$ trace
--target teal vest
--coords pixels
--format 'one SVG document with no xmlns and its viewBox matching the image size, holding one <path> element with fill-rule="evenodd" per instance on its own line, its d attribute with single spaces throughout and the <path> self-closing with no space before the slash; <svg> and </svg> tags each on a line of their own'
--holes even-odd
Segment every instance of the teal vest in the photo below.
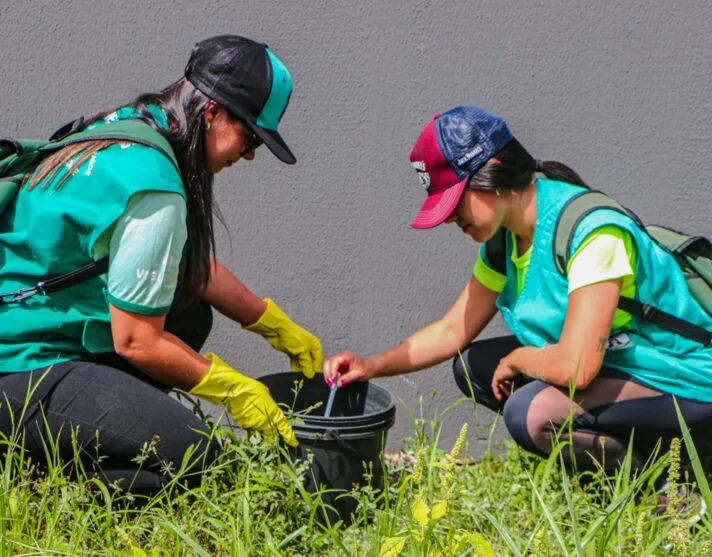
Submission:
<svg viewBox="0 0 712 557">
<path fill-rule="evenodd" d="M 507 325 L 523 345 L 542 347 L 548 342 L 558 342 L 563 326 L 568 300 L 568 283 L 558 272 L 554 261 L 553 238 L 556 221 L 566 201 L 584 189 L 570 184 L 541 179 L 536 181 L 537 222 L 534 233 L 531 261 L 522 291 L 517 295 L 516 272 L 511 261 L 512 245 L 507 234 L 507 276 L 505 286 L 497 301 L 497 305 Z M 630 342 L 607 349 L 603 365 L 627 373 L 639 381 L 663 392 L 706 402 L 712 402 L 712 349 L 673 333 L 634 318 L 624 331 Z M 600 209 L 587 216 L 576 228 L 571 248 L 573 255 L 588 234 L 605 225 L 615 224 L 630 233 L 636 247 L 637 259 L 635 272 L 637 299 L 652 303 L 658 308 L 712 331 L 712 319 L 689 293 L 682 271 L 672 257 L 661 248 L 628 217 L 612 210 Z"/>
<path fill-rule="evenodd" d="M 0 292 L 8 292 L 34 285 L 44 278 L 74 271 L 93 261 L 93 248 L 97 240 L 125 211 L 130 198 L 137 193 L 147 191 L 173 192 L 185 196 L 180 176 L 170 160 L 156 150 L 142 145 L 114 144 L 84 163 L 57 189 L 51 184 L 41 182 L 30 192 L 24 187 L 0 217 Z M 47 296 L 38 295 L 21 303 L 0 306 L 0 372 L 30 370 L 69 360 L 91 357 L 91 353 L 114 352 L 104 277 L 98 277 Z M 134 114 L 129 109 L 122 109 L 108 120 L 130 117 Z"/>
</svg>

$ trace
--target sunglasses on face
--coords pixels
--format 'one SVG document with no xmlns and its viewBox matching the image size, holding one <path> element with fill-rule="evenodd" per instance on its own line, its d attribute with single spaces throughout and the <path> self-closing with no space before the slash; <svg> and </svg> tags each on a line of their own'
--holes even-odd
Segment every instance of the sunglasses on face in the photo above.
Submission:
<svg viewBox="0 0 712 557">
<path fill-rule="evenodd" d="M 242 120 L 240 120 L 243 127 L 245 137 L 247 141 L 243 152 L 243 156 L 252 152 L 262 145 L 263 141 L 260 137 L 256 135 L 248 125 Z"/>
</svg>

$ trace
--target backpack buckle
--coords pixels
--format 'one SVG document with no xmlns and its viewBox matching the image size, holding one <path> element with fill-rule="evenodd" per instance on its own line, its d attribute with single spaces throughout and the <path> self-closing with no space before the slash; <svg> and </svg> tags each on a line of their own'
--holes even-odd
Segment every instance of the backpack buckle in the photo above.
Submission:
<svg viewBox="0 0 712 557">
<path fill-rule="evenodd" d="M 650 323 L 654 322 L 658 313 L 658 309 L 652 305 L 646 304 L 642 304 L 642 316 L 643 320 Z"/>
<path fill-rule="evenodd" d="M 61 127 L 50 136 L 49 141 L 52 142 L 56 142 L 60 141 L 68 136 L 81 131 L 84 127 L 84 117 L 82 116 L 68 123 Z"/>
<path fill-rule="evenodd" d="M 32 297 L 39 293 L 38 287 L 32 287 L 24 289 L 18 291 L 12 295 L 12 302 L 20 302 Z"/>
<path fill-rule="evenodd" d="M 14 292 L 4 294 L 0 294 L 0 303 L 7 304 L 21 302 L 38 294 L 46 296 L 45 284 L 44 280 L 31 287 L 20 289 Z"/>
<path fill-rule="evenodd" d="M 10 293 L 0 294 L 0 302 L 3 304 L 9 304 L 14 303 L 21 302 L 39 293 L 36 287 L 31 287 L 18 290 Z"/>
</svg>

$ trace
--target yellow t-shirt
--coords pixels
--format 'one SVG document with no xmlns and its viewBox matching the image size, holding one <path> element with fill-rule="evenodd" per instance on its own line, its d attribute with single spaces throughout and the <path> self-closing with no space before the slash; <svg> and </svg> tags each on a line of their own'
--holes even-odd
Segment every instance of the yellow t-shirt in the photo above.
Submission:
<svg viewBox="0 0 712 557">
<path fill-rule="evenodd" d="M 629 233 L 615 225 L 608 225 L 598 229 L 587 236 L 569 261 L 567 268 L 568 286 L 569 294 L 578 288 L 608 280 L 622 279 L 621 295 L 633 299 L 636 291 L 634 270 L 636 258 L 635 246 Z M 479 255 L 473 269 L 473 274 L 478 281 L 486 287 L 496 292 L 502 292 L 506 277 L 487 265 Z M 513 250 L 511 259 L 517 273 L 517 290 L 519 294 L 523 288 L 531 257 L 531 246 L 522 256 L 517 253 L 515 237 L 512 233 Z M 612 326 L 613 331 L 628 326 L 633 317 L 628 313 L 617 309 L 614 315 Z M 480 249 L 480 254 L 484 248 L 484 243 Z"/>
</svg>

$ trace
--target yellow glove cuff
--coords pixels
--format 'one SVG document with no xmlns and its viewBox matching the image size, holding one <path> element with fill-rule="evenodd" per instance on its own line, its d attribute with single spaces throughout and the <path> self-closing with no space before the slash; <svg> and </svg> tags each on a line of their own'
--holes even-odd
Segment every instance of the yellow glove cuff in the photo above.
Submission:
<svg viewBox="0 0 712 557">
<path fill-rule="evenodd" d="M 245 329 L 263 336 L 271 332 L 280 327 L 284 320 L 288 318 L 282 309 L 272 300 L 266 297 L 263 301 L 266 303 L 266 309 L 264 312 L 256 322 L 248 326 L 242 327 Z"/>
<path fill-rule="evenodd" d="M 197 385 L 192 388 L 189 393 L 204 399 L 215 404 L 223 405 L 231 389 L 239 378 L 245 377 L 225 362 L 214 353 L 208 353 L 202 356 L 211 362 L 211 366 L 208 372 Z"/>
<path fill-rule="evenodd" d="M 275 349 L 287 354 L 290 360 L 290 370 L 301 372 L 308 378 L 313 378 L 316 371 L 321 369 L 323 359 L 321 344 L 318 338 L 291 320 L 287 314 L 272 300 L 265 298 L 266 309 L 256 322 L 244 328 L 260 335 Z"/>
<path fill-rule="evenodd" d="M 298 442 L 284 414 L 272 398 L 267 387 L 259 381 L 243 375 L 212 353 L 208 353 L 204 357 L 212 362 L 210 369 L 200 382 L 188 392 L 212 403 L 225 406 L 233 420 L 244 429 L 257 430 L 267 437 L 272 437 L 278 432 L 290 446 L 297 446 Z"/>
</svg>

